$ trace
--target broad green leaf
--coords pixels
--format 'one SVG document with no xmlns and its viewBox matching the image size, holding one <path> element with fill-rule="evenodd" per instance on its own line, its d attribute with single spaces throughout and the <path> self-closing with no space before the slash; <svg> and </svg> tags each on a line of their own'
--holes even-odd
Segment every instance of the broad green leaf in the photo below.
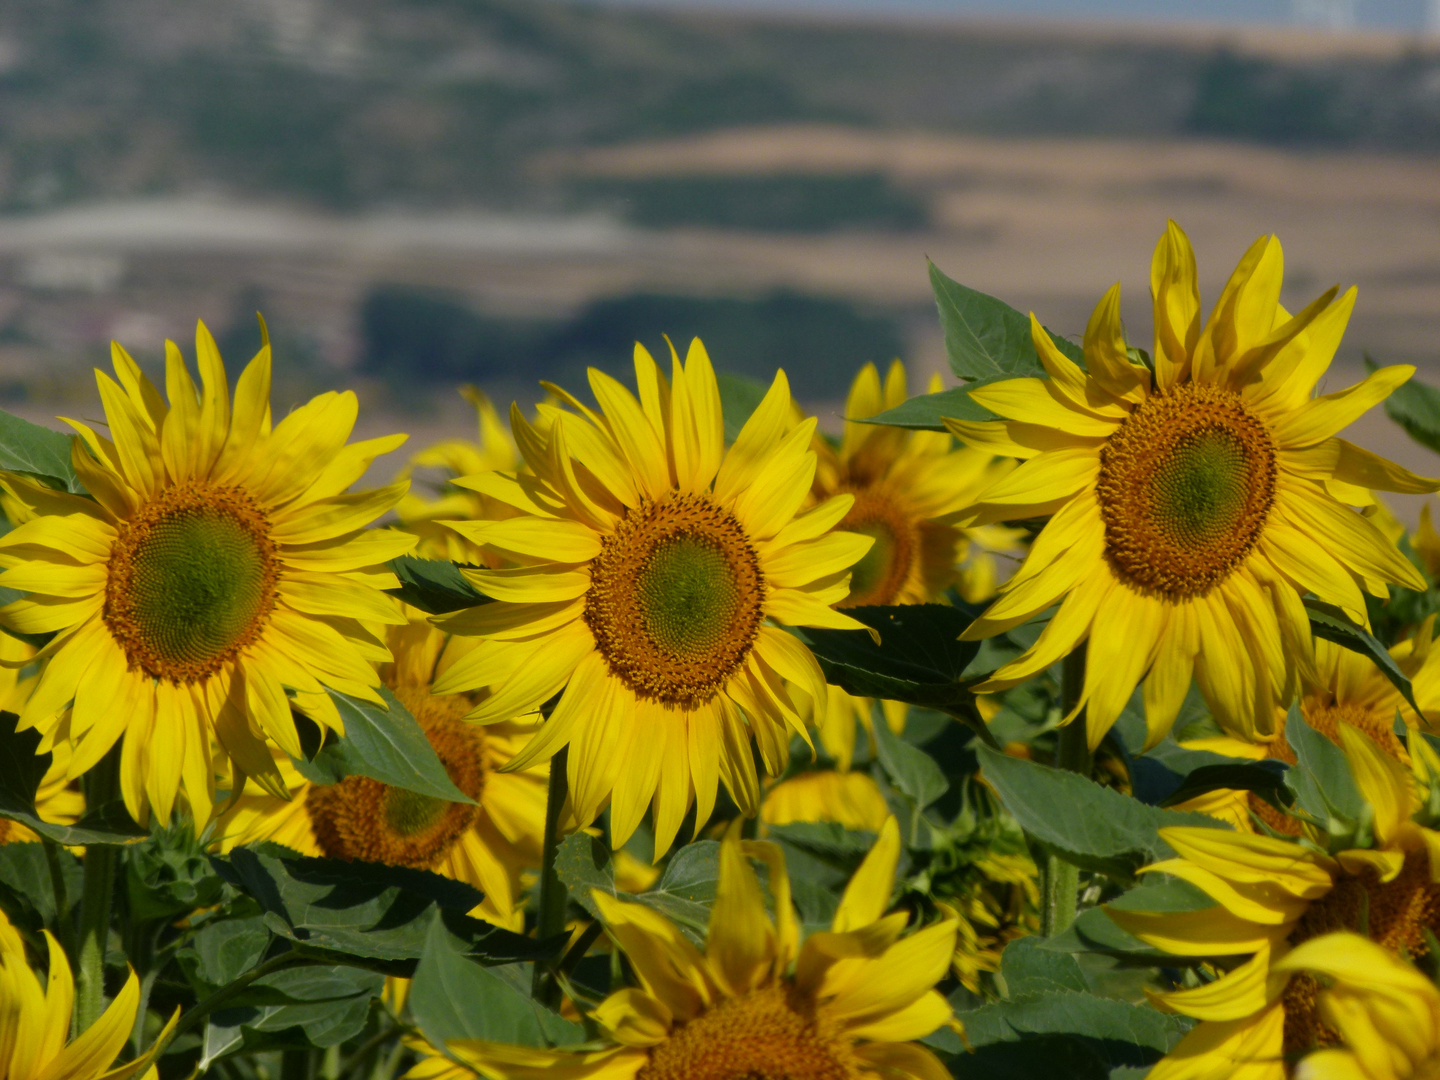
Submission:
<svg viewBox="0 0 1440 1080">
<path fill-rule="evenodd" d="M 1394 390 L 1385 402 L 1385 413 L 1397 423 L 1417 442 L 1434 451 L 1440 452 L 1440 390 L 1413 377 Z M 1379 367 L 1367 354 L 1365 361 L 1367 369 L 1372 372 Z"/>
<path fill-rule="evenodd" d="M 22 473 L 71 492 L 83 491 L 72 466 L 71 447 L 73 436 L 32 423 L 0 409 L 0 470 Z"/>
<path fill-rule="evenodd" d="M 966 421 L 993 421 L 1001 418 L 973 401 L 969 392 L 977 386 L 997 380 L 987 379 L 972 383 L 965 387 L 957 387 L 911 398 L 896 407 L 860 421 L 865 423 L 886 425 L 909 429 L 943 432 L 949 431 L 943 423 L 944 418 Z"/>
<path fill-rule="evenodd" d="M 877 709 L 872 723 L 879 762 L 892 784 L 911 801 L 916 811 L 922 810 L 945 794 L 950 785 L 939 765 L 926 752 L 895 736 Z"/>
<path fill-rule="evenodd" d="M 389 709 L 383 709 L 373 703 L 329 689 L 344 724 L 344 736 L 331 736 L 313 760 L 291 759 L 307 780 L 328 786 L 352 775 L 366 776 L 386 784 L 447 801 L 474 805 L 472 800 L 454 784 L 416 720 L 386 687 L 379 690 Z"/>
<path fill-rule="evenodd" d="M 1162 1013 L 1153 1008 L 1070 990 L 1027 995 L 1018 999 L 993 1003 L 956 1015 L 965 1028 L 966 1041 L 977 1050 L 999 1043 L 1010 1043 L 1055 1036 L 1071 1036 L 1094 1044 L 1110 1044 L 1110 1052 L 1126 1046 L 1148 1052 L 1123 1054 L 1109 1064 L 1144 1064 L 1166 1054 L 1194 1023 L 1190 1018 Z"/>
<path fill-rule="evenodd" d="M 35 754 L 41 737 L 37 730 L 17 731 L 18 715 L 0 711 L 0 816 L 19 822 L 43 837 L 67 846 L 82 846 L 108 844 L 130 844 L 149 835 L 148 831 L 136 825 L 118 801 L 88 810 L 74 825 L 60 825 L 41 820 L 36 811 L 35 798 L 40 782 L 51 763 L 51 754 Z"/>
<path fill-rule="evenodd" d="M 805 628 L 796 632 L 811 647 L 828 681 L 857 696 L 894 700 L 953 714 L 973 712 L 974 695 L 960 684 L 961 676 L 978 649 L 978 643 L 958 641 L 959 636 L 973 620 L 975 613 L 943 604 L 847 608 L 846 614 L 877 630 L 881 638 L 878 646 L 867 632 Z"/>
<path fill-rule="evenodd" d="M 555 863 L 557 873 L 570 890 L 570 896 L 596 918 L 600 915 L 591 895 L 592 889 L 641 903 L 667 916 L 683 929 L 701 932 L 708 926 L 710 908 L 718 885 L 718 842 L 710 840 L 697 841 L 679 848 L 670 859 L 659 880 L 650 889 L 638 894 L 625 893 L 615 886 L 610 851 L 599 838 L 576 832 L 560 844 Z"/>
<path fill-rule="evenodd" d="M 483 967 L 464 956 L 440 919 L 432 919 L 424 954 L 417 967 L 407 1005 L 427 1039 L 438 1048 L 450 1040 L 475 1039 L 536 1047 L 577 1044 L 586 1041 L 584 1029 L 541 1006 L 515 985 L 529 980 L 505 979 L 500 970 Z"/>
<path fill-rule="evenodd" d="M 538 942 L 469 917 L 467 913 L 483 898 L 481 893 L 461 882 L 420 870 L 326 859 L 280 856 L 286 850 L 271 844 L 253 848 L 238 848 L 213 862 L 224 878 L 256 900 L 265 913 L 267 928 L 312 953 L 340 963 L 350 958 L 409 978 L 423 950 L 433 911 L 438 911 L 449 932 L 462 941 L 475 957 L 501 963 L 550 957 L 558 943 Z"/>
<path fill-rule="evenodd" d="M 1000 974 L 1005 987 L 1004 996 L 1013 1001 L 1032 994 L 1062 992 L 1086 992 L 1088 988 L 1080 966 L 1073 956 L 1043 947 L 1045 939 L 1036 937 L 1024 937 L 1011 942 L 1002 952 Z"/>
<path fill-rule="evenodd" d="M 442 614 L 491 602 L 465 579 L 455 564 L 448 561 L 427 559 L 404 555 L 390 561 L 387 565 L 401 582 L 400 588 L 386 591 L 403 601 L 430 614 Z"/>
<path fill-rule="evenodd" d="M 1365 802 L 1342 750 L 1328 738 L 1311 727 L 1304 717 L 1298 705 L 1292 705 L 1287 716 L 1285 739 L 1297 756 L 1297 766 L 1287 772 L 1287 780 L 1300 806 L 1322 822 L 1334 817 L 1353 823 L 1360 818 Z"/>
<path fill-rule="evenodd" d="M 254 968 L 264 957 L 272 938 L 263 915 L 242 918 L 222 919 L 207 924 L 198 930 L 176 956 L 176 960 L 199 996 L 207 996 Z"/>
<path fill-rule="evenodd" d="M 1185 813 L 1148 806 L 1078 774 L 1007 756 L 982 745 L 975 747 L 984 777 L 997 792 L 1002 802 L 1028 835 L 1071 863 L 1124 880 L 1145 863 L 1172 854 L 1157 833 L 1159 828 L 1172 825 L 1229 828 L 1216 818 L 1196 813 Z"/>
<path fill-rule="evenodd" d="M 565 838 L 558 847 L 555 860 L 556 873 L 569 890 L 570 898 L 581 905 L 594 918 L 599 918 L 599 911 L 590 895 L 593 889 L 611 896 L 619 894 L 614 879 L 611 852 L 602 839 L 582 832 L 576 832 Z"/>
<path fill-rule="evenodd" d="M 1000 300 L 954 281 L 930 262 L 929 273 L 939 312 L 951 369 L 958 378 L 967 381 L 998 377 L 1046 376 L 1033 344 L 1028 317 Z M 1058 349 L 1083 367 L 1083 352 L 1065 338 L 1052 334 Z"/>
<path fill-rule="evenodd" d="M 746 422 L 767 393 L 769 387 L 757 380 L 722 372 L 716 375 L 724 421 L 724 437 L 727 444 L 733 443 Z"/>
<path fill-rule="evenodd" d="M 793 822 L 782 825 L 767 826 L 767 837 L 784 845 L 805 851 L 819 858 L 852 868 L 856 867 L 874 845 L 876 834 L 871 832 L 850 830 L 836 823 Z"/>
<path fill-rule="evenodd" d="M 1225 789 L 1251 791 L 1271 801 L 1286 805 L 1292 800 L 1285 783 L 1286 765 L 1278 761 L 1264 761 L 1244 764 L 1223 764 L 1203 765 L 1190 772 L 1181 783 L 1161 804 L 1167 807 L 1176 805 L 1216 790 Z"/>
<path fill-rule="evenodd" d="M 67 850 L 59 848 L 54 852 L 59 865 L 64 904 L 62 912 L 56 896 L 49 864 L 43 844 L 36 842 L 13 842 L 0 845 L 0 908 L 17 928 L 37 934 L 43 928 L 55 929 L 62 915 L 68 918 L 80 898 L 83 887 L 83 870 L 79 860 Z"/>
<path fill-rule="evenodd" d="M 208 1020 L 203 1041 L 199 1072 L 203 1074 L 213 1061 L 237 1052 L 255 1053 L 288 1049 L 324 1049 L 345 1043 L 362 1032 L 369 1016 L 371 1002 L 384 988 L 384 975 L 352 968 L 321 966 L 278 971 L 257 983 L 280 993 L 289 1003 L 232 1007 L 215 1012 Z"/>
<path fill-rule="evenodd" d="M 1314 635 L 1361 654 L 1371 659 L 1423 721 L 1423 716 L 1414 697 L 1411 683 L 1382 644 L 1363 627 L 1351 621 L 1340 608 L 1312 597 L 1306 597 L 1303 602 L 1307 610 Z"/>
</svg>

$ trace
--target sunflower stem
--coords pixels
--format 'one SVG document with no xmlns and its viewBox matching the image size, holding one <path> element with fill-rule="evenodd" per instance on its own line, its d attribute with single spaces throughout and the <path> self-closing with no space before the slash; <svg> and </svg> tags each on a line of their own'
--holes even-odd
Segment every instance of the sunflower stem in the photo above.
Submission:
<svg viewBox="0 0 1440 1080">
<path fill-rule="evenodd" d="M 113 845 L 93 844 L 87 846 L 83 860 L 83 881 L 79 920 L 75 1020 L 76 1032 L 82 1033 L 90 1028 L 104 1010 L 104 967 L 109 935 L 118 850 Z M 92 809 L 106 805 L 118 795 L 119 746 L 118 742 L 105 757 L 84 776 L 85 807 Z"/>
<path fill-rule="evenodd" d="M 60 858 L 60 845 L 51 839 L 42 839 L 57 914 L 56 935 L 58 941 L 72 965 L 77 964 L 75 929 L 69 902 L 63 867 Z"/>
<path fill-rule="evenodd" d="M 568 889 L 556 872 L 555 863 L 560 840 L 560 821 L 568 793 L 567 766 L 568 748 L 563 748 L 551 758 L 549 775 L 536 936 L 541 942 L 564 933 L 568 896 Z M 553 966 L 537 964 L 533 970 L 532 998 L 548 1008 L 558 1009 L 561 1003 L 562 989 Z"/>
<path fill-rule="evenodd" d="M 1052 853 L 1047 853 L 1043 870 L 1044 882 L 1042 916 L 1042 933 L 1046 936 L 1054 936 L 1064 932 L 1074 922 L 1077 908 L 1079 880 L 1078 867 Z M 1058 729 L 1055 762 L 1056 767 L 1088 777 L 1093 769 L 1084 714 L 1082 710 L 1070 723 Z M 1082 696 L 1086 661 L 1086 651 L 1083 643 L 1064 660 L 1062 668 L 1061 708 L 1066 715 L 1076 707 Z"/>
</svg>

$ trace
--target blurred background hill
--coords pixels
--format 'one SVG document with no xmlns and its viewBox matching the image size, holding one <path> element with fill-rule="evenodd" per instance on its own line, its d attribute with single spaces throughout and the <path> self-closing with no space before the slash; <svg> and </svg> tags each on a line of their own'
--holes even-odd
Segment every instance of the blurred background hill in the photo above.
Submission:
<svg viewBox="0 0 1440 1080">
<path fill-rule="evenodd" d="M 957 4 L 724 7 L 679 3 L 651 7 L 557 0 L 165 0 L 0 2 L 0 398 L 36 418 L 93 393 L 83 374 L 116 337 L 147 364 L 157 364 L 164 336 L 187 339 L 203 316 L 238 363 L 256 347 L 255 308 L 270 317 L 289 395 L 339 381 L 362 389 L 368 425 L 447 433 L 468 421 L 452 389 L 463 381 L 529 397 L 537 377 L 575 380 L 588 363 L 621 370 L 637 336 L 655 349 L 700 333 L 721 368 L 764 377 L 782 364 L 802 396 L 835 419 L 844 388 L 859 363 L 904 355 L 926 374 L 944 366 L 923 260 L 1078 335 L 1095 297 L 1118 278 L 1133 338 L 1148 336 L 1148 253 L 1169 215 L 1196 239 L 1208 303 L 1246 244 L 1272 230 L 1287 244 L 1287 302 L 1298 307 L 1335 280 L 1362 287 L 1343 363 L 1356 368 L 1361 350 L 1435 370 L 1440 327 L 1440 51 L 1424 1 L 1245 5 L 1271 25 L 1133 21 L 1136 4 L 1029 2 L 1019 22 Z M 1167 15 L 1235 15 L 1238 6 L 1170 4 L 1140 6 Z"/>
</svg>

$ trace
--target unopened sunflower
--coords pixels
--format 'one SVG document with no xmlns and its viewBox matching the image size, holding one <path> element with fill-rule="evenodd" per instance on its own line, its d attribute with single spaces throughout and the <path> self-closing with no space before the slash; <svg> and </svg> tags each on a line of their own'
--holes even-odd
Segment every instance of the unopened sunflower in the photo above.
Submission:
<svg viewBox="0 0 1440 1080">
<path fill-rule="evenodd" d="M 771 624 L 866 629 L 834 608 L 849 592 L 850 569 L 872 544 L 870 538 L 834 529 L 855 501 L 841 494 L 801 514 L 814 474 L 813 419 L 791 427 L 789 387 L 782 372 L 726 452 L 719 394 L 710 361 L 696 340 L 684 365 L 675 357 L 669 383 L 643 348 L 635 351 L 639 399 L 614 379 L 592 368 L 589 382 L 601 409 L 595 412 L 571 398 L 543 435 L 512 407 L 511 427 L 529 472 L 468 477 L 466 484 L 522 512 L 511 519 L 451 522 L 458 534 L 515 565 L 497 570 L 465 569 L 466 577 L 494 602 L 436 619 L 445 629 L 486 639 L 437 681 L 437 693 L 492 689 L 469 718 L 486 724 L 532 710 L 560 692 L 553 714 L 508 768 L 526 768 L 568 746 L 568 786 L 578 824 L 589 825 L 609 801 L 613 845 L 622 846 L 653 801 L 656 857 L 667 851 L 692 803 L 698 828 L 709 818 L 720 781 L 746 814 L 758 811 L 759 793 L 751 746 L 752 736 L 771 775 L 784 769 L 791 732 L 807 737 L 801 710 L 824 713 L 825 683 L 816 659 L 796 637 Z"/>
<path fill-rule="evenodd" d="M 1202 330 L 1194 255 L 1184 234 L 1172 223 L 1156 247 L 1151 276 L 1156 332 L 1153 368 L 1131 358 L 1120 324 L 1118 284 L 1098 304 L 1084 334 L 1085 371 L 1066 356 L 1032 316 L 1032 338 L 1049 378 L 1011 379 L 974 388 L 971 399 L 1005 418 L 997 422 L 946 421 L 952 431 L 975 448 L 1024 459 L 1020 467 L 987 490 L 959 522 L 968 525 L 1050 516 L 1024 563 L 965 637 L 978 640 L 1010 629 L 1059 604 L 1036 644 L 976 689 L 991 692 L 1016 686 L 1089 641 L 1082 698 L 1091 746 L 1098 745 L 1142 680 L 1150 745 L 1167 734 L 1193 677 L 1221 725 L 1251 740 L 1274 733 L 1276 708 L 1291 699 L 1312 638 L 1301 596 L 1308 592 L 1340 606 L 1355 622 L 1366 623 L 1364 593 L 1388 597 L 1387 582 L 1424 590 L 1423 577 L 1371 521 L 1351 508 L 1370 501 L 1369 489 L 1417 493 L 1440 487 L 1336 436 L 1412 375 L 1412 366 L 1383 367 L 1350 389 L 1311 398 L 1317 382 L 1328 368 L 1353 306 L 1354 289 L 1338 299 L 1333 288 L 1293 317 L 1279 305 L 1283 255 L 1275 237 L 1261 237 L 1243 257 Z"/>
<path fill-rule="evenodd" d="M 240 375 L 232 409 L 223 364 L 204 324 L 197 330 L 198 392 L 174 343 L 167 343 L 167 402 L 119 345 L 112 347 L 117 381 L 96 371 L 111 438 L 74 420 L 73 465 L 90 498 L 58 491 L 13 473 L 3 483 L 35 516 L 0 539 L 0 584 L 30 594 L 0 610 L 0 621 L 20 632 L 57 635 L 41 654 L 44 668 L 19 723 L 43 731 L 42 752 L 61 741 L 72 745 L 71 776 L 90 770 L 121 738 L 120 790 L 131 814 L 168 820 L 182 788 L 198 823 L 210 818 L 214 795 L 213 742 L 221 745 L 240 783 L 247 774 L 283 792 L 267 740 L 295 757 L 302 753 L 287 690 L 322 696 L 326 687 L 379 702 L 374 664 L 390 653 L 364 624 L 403 622 L 394 601 L 379 591 L 399 584 L 380 564 L 414 547 L 413 535 L 364 527 L 399 501 L 406 484 L 347 494 L 375 457 L 400 445 L 403 435 L 346 444 L 358 412 L 354 394 L 326 392 L 272 426 L 269 402 L 271 355 L 267 344 Z M 339 732 L 340 718 L 332 706 L 317 710 L 316 721 Z"/>
<path fill-rule="evenodd" d="M 1262 1080 L 1285 1078 L 1285 1060 L 1331 1040 L 1323 1013 L 1317 1010 L 1318 982 L 1307 976 L 1288 978 L 1276 964 L 1294 947 L 1336 931 L 1359 933 L 1394 955 L 1424 956 L 1440 924 L 1439 833 L 1411 819 L 1421 808 L 1411 771 L 1354 728 L 1342 722 L 1337 733 L 1360 792 L 1370 808 L 1372 847 L 1347 847 L 1327 855 L 1311 837 L 1310 842 L 1202 828 L 1162 828 L 1161 835 L 1178 856 L 1146 867 L 1145 872 L 1164 872 L 1196 886 L 1214 900 L 1216 906 L 1193 911 L 1164 912 L 1106 909 L 1114 921 L 1147 944 L 1176 956 L 1215 959 L 1220 976 L 1196 988 L 1154 995 L 1161 1005 L 1202 1021 L 1150 1072 L 1150 1080 L 1227 1080 L 1236 1074 Z M 1412 742 L 1426 766 L 1422 773 L 1434 775 L 1433 751 Z"/>
<path fill-rule="evenodd" d="M 391 628 L 388 641 L 395 660 L 381 669 L 385 682 L 416 719 L 454 784 L 475 804 L 453 803 L 357 775 L 329 787 L 307 783 L 285 758 L 277 764 L 293 797 L 286 801 L 269 794 L 247 793 L 218 822 L 222 849 L 269 839 L 308 855 L 428 869 L 474 886 L 486 897 L 472 914 L 508 928 L 523 929 L 521 872 L 539 867 L 545 815 L 546 771 L 542 766 L 522 772 L 501 772 L 534 730 L 534 723 L 508 722 L 482 727 L 461 720 L 476 702 L 466 695 L 439 696 L 431 692 L 434 681 L 477 644 L 471 639 L 448 638 L 422 619 L 414 618 L 406 626 Z"/>
<path fill-rule="evenodd" d="M 153 1053 L 147 1053 L 126 1064 L 111 1068 L 131 1038 L 140 1002 L 140 982 L 133 970 L 104 1013 L 85 1031 L 70 1039 L 75 988 L 70 963 L 50 931 L 42 932 L 48 951 L 49 968 L 44 984 L 28 964 L 23 941 L 4 915 L 0 912 L 0 1075 L 7 1080 L 127 1080 L 151 1067 Z M 167 1036 L 180 1016 L 178 1010 L 161 1037 Z"/>
<path fill-rule="evenodd" d="M 410 476 L 416 468 L 441 470 L 444 484 L 436 498 L 426 498 L 413 489 L 396 506 L 396 515 L 404 527 L 420 537 L 416 554 L 466 564 L 486 564 L 495 560 L 440 521 L 458 519 L 499 519 L 515 513 L 506 505 L 456 482 L 462 478 L 495 470 L 512 471 L 516 468 L 518 455 L 511 435 L 486 395 L 474 387 L 464 387 L 461 393 L 477 412 L 477 441 L 447 440 L 415 452 L 402 476 Z"/>
<path fill-rule="evenodd" d="M 492 1080 L 553 1075 L 576 1080 L 719 1080 L 774 1077 L 838 1080 L 883 1077 L 893 1080 L 945 1080 L 950 1073 L 929 1050 L 913 1042 L 954 1021 L 950 1005 L 933 987 L 945 974 L 955 939 L 955 922 L 945 920 L 904 935 L 909 918 L 903 911 L 886 915 L 900 850 L 898 829 L 892 817 L 842 897 L 830 930 L 801 942 L 782 851 L 770 843 L 741 841 L 733 828 L 721 844 L 719 883 L 703 955 L 665 915 L 595 890 L 592 894 L 613 940 L 626 956 L 641 985 L 613 991 L 592 1014 L 612 1045 L 588 1052 L 547 1051 L 478 1041 L 451 1041 L 444 1048 L 459 1066 L 427 1047 L 427 1056 L 407 1074 L 409 1080 L 457 1080 L 476 1075 Z M 775 916 L 768 909 L 750 859 L 766 863 Z"/>
<path fill-rule="evenodd" d="M 977 495 L 1014 467 L 1014 461 L 958 446 L 950 435 L 859 422 L 902 404 L 909 397 L 905 367 L 896 359 L 882 384 L 876 366 L 866 363 L 852 383 L 845 406 L 846 421 L 838 450 L 819 436 L 814 443 L 818 462 L 812 494 L 819 502 L 845 492 L 856 500 L 839 527 L 872 537 L 875 543 L 853 569 L 850 594 L 839 607 L 921 603 L 939 600 L 952 584 L 968 602 L 981 602 L 993 596 L 998 575 L 995 553 L 1019 554 L 1019 531 L 994 524 L 965 530 L 939 520 L 974 501 Z M 817 725 L 823 745 L 842 770 L 853 761 L 857 727 L 872 731 L 872 702 L 831 686 L 823 723 Z M 907 707 L 888 700 L 881 705 L 887 723 L 896 734 L 904 730 Z M 943 388 L 938 375 L 931 379 L 930 394 Z"/>
</svg>

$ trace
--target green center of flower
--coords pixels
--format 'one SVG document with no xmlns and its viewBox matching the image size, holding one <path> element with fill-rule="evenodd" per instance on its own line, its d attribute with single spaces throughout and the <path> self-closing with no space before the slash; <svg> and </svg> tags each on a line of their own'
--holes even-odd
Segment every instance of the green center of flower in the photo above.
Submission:
<svg viewBox="0 0 1440 1080">
<path fill-rule="evenodd" d="M 734 572 L 720 547 L 702 536 L 678 535 L 657 544 L 636 582 L 636 595 L 647 631 L 660 649 L 679 658 L 707 652 L 721 638 L 740 605 L 740 594 Z"/>
<path fill-rule="evenodd" d="M 601 553 L 591 562 L 591 588 L 586 592 L 584 618 L 611 673 L 625 683 L 636 696 L 689 710 L 711 700 L 747 657 L 763 616 L 764 582 L 757 553 L 733 514 L 698 494 L 674 494 L 661 501 L 646 502 L 628 511 L 602 543 Z"/>
<path fill-rule="evenodd" d="M 249 497 L 235 490 L 186 485 L 172 489 L 140 510 L 122 529 L 109 562 L 104 619 L 132 662 L 156 678 L 187 682 L 210 674 L 257 636 L 274 602 L 278 565 L 267 521 Z"/>
<path fill-rule="evenodd" d="M 1176 601 L 1202 595 L 1227 578 L 1249 555 L 1262 535 L 1274 497 L 1278 469 L 1275 444 L 1267 428 L 1234 392 L 1211 385 L 1191 383 L 1150 398 L 1134 410 L 1101 449 L 1097 493 L 1105 526 L 1106 554 L 1116 575 L 1137 589 Z"/>
<path fill-rule="evenodd" d="M 390 787 L 387 792 L 385 815 L 388 826 L 398 835 L 404 837 L 413 837 L 431 828 L 439 818 L 452 804 L 444 800 L 405 789 Z"/>
</svg>

